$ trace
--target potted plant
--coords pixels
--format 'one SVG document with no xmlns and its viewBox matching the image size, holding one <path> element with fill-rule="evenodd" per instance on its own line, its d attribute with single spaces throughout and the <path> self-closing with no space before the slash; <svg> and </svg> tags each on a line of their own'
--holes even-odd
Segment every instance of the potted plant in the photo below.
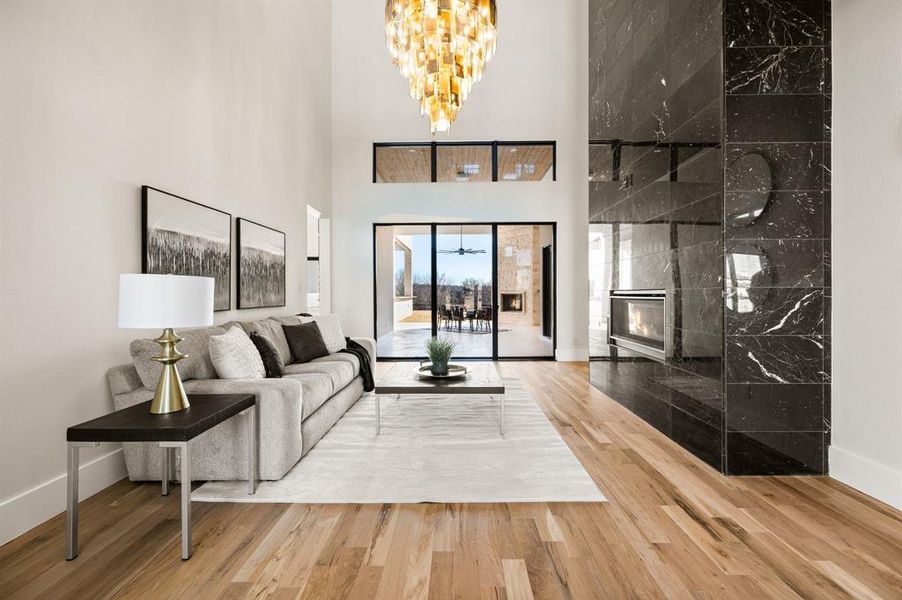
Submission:
<svg viewBox="0 0 902 600">
<path fill-rule="evenodd" d="M 425 346 L 427 355 L 431 363 L 430 369 L 432 374 L 438 376 L 448 374 L 448 364 L 455 347 L 454 341 L 440 339 L 436 337 L 427 340 Z"/>
</svg>

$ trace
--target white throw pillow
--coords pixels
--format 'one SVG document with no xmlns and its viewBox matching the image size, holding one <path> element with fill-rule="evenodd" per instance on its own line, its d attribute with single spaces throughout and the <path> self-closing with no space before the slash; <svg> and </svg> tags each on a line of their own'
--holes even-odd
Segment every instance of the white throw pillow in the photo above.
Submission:
<svg viewBox="0 0 902 600">
<path fill-rule="evenodd" d="M 265 368 L 261 357 L 256 347 L 245 331 L 236 325 L 223 334 L 209 337 L 209 347 L 210 359 L 219 377 L 223 379 L 253 379 L 265 377 Z"/>
<path fill-rule="evenodd" d="M 330 354 L 333 354 L 345 348 L 346 348 L 346 339 L 340 324 L 339 316 L 336 314 L 330 314 L 311 317 L 301 317 L 301 321 L 305 323 L 313 321 L 317 323 L 324 342 Z"/>
</svg>

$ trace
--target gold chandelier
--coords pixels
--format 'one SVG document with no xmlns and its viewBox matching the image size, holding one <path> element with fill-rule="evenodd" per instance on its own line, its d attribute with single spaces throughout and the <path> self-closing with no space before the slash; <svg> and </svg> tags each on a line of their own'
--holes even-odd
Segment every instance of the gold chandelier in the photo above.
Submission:
<svg viewBox="0 0 902 600">
<path fill-rule="evenodd" d="M 496 0 L 386 0 L 385 16 L 386 40 L 394 61 L 410 85 L 410 94 L 420 105 L 421 114 L 429 116 L 432 132 L 447 131 L 456 118 L 474 83 L 481 79 L 485 66 L 495 52 L 496 34 Z"/>
</svg>

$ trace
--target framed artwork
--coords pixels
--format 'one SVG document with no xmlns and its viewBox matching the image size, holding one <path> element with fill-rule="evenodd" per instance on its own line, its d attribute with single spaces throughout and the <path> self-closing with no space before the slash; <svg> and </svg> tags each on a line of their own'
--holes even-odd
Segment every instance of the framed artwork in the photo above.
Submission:
<svg viewBox="0 0 902 600">
<path fill-rule="evenodd" d="M 242 218 L 237 218 L 238 274 L 238 309 L 272 307 L 286 306 L 286 262 L 285 233 Z"/>
<path fill-rule="evenodd" d="M 214 277 L 215 283 L 214 310 L 222 311 L 231 309 L 231 214 L 204 205 L 149 186 L 142 186 L 142 273 L 169 274 Z"/>
</svg>

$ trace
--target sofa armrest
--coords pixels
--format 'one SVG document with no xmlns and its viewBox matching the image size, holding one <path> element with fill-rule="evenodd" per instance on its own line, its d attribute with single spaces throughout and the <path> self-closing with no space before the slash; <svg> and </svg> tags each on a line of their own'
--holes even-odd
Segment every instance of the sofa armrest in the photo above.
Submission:
<svg viewBox="0 0 902 600">
<path fill-rule="evenodd" d="M 124 364 L 109 369 L 107 373 L 107 379 L 110 390 L 113 396 L 128 394 L 137 390 L 146 389 L 141 381 L 136 368 L 133 364 Z"/>
<path fill-rule="evenodd" d="M 252 393 L 256 395 L 257 409 L 259 452 L 259 475 L 261 479 L 272 480 L 281 478 L 301 458 L 303 445 L 301 432 L 302 412 L 302 389 L 300 381 L 292 378 L 274 379 L 225 379 L 191 380 L 184 383 L 187 393 L 210 393 L 215 394 Z"/>
<path fill-rule="evenodd" d="M 352 340 L 358 343 L 366 349 L 370 357 L 370 360 L 374 370 L 375 370 L 376 360 L 376 343 L 375 339 L 371 338 L 357 337 L 353 337 Z"/>
</svg>

